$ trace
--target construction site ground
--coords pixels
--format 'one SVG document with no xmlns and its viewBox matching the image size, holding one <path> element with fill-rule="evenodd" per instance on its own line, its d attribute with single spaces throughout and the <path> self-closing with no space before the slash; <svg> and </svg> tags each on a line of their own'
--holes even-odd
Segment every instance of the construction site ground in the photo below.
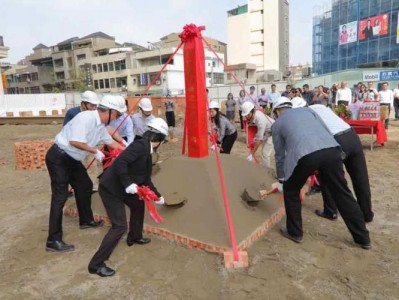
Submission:
<svg viewBox="0 0 399 300">
<path fill-rule="evenodd" d="M 3 276 L 0 285 L 0 299 L 7 299 L 178 299 L 394 299 L 399 299 L 397 284 L 399 280 L 399 212 L 397 179 L 399 175 L 399 122 L 392 122 L 388 135 L 388 142 L 382 147 L 369 148 L 369 136 L 362 136 L 369 172 L 375 215 L 375 220 L 367 226 L 370 231 L 373 247 L 369 252 L 355 246 L 347 229 L 341 218 L 334 222 L 319 218 L 314 214 L 314 210 L 322 206 L 321 194 L 306 197 L 302 210 L 304 231 L 304 242 L 300 246 L 281 236 L 278 229 L 285 219 L 247 249 L 249 256 L 249 267 L 241 270 L 228 270 L 224 268 L 221 255 L 187 247 L 164 238 L 153 236 L 149 245 L 128 247 L 123 239 L 113 253 L 108 265 L 116 269 L 117 275 L 106 279 L 87 273 L 87 264 L 99 245 L 108 228 L 79 230 L 77 218 L 64 216 L 64 240 L 76 246 L 75 252 L 60 254 L 49 253 L 45 251 L 50 203 L 50 181 L 46 170 L 15 170 L 14 143 L 29 140 L 52 139 L 61 128 L 61 124 L 45 125 L 0 125 L 0 263 Z M 243 133 L 239 131 L 239 137 L 230 156 L 243 160 L 248 154 Z M 159 158 L 167 162 L 168 157 L 180 155 L 181 143 L 165 143 Z M 93 178 L 101 170 L 96 166 L 89 171 Z M 181 128 L 177 128 L 177 135 L 181 141 Z M 205 214 L 202 219 L 205 227 L 207 221 Z"/>
</svg>

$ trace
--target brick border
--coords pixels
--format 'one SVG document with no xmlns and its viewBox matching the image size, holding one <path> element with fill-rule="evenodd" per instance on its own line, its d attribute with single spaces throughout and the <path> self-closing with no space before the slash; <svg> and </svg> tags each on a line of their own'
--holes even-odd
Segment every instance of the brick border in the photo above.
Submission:
<svg viewBox="0 0 399 300">
<path fill-rule="evenodd" d="M 202 242 L 180 234 L 174 233 L 168 230 L 144 224 L 143 229 L 143 233 L 156 235 L 176 242 L 185 245 L 190 248 L 197 248 L 209 252 L 223 254 L 224 252 L 231 251 L 230 247 L 228 248 L 209 243 Z M 243 251 L 256 241 L 258 240 L 264 235 L 285 216 L 285 211 L 284 207 L 280 207 L 278 211 L 275 213 L 238 245 L 238 250 Z M 64 215 L 68 215 L 74 217 L 78 216 L 77 207 L 65 206 L 63 211 Z M 96 221 L 103 220 L 106 225 L 111 225 L 110 219 L 107 216 L 95 214 L 94 217 Z"/>
</svg>

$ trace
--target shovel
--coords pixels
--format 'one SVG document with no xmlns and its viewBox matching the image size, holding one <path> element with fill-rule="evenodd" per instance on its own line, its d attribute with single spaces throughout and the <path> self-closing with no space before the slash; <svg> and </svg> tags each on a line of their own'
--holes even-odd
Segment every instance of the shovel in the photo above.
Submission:
<svg viewBox="0 0 399 300">
<path fill-rule="evenodd" d="M 164 206 L 167 208 L 173 209 L 177 209 L 182 207 L 188 202 L 187 199 L 183 199 L 183 200 L 177 203 L 169 204 L 165 202 L 163 205 Z"/>
<path fill-rule="evenodd" d="M 248 189 L 245 189 L 241 196 L 242 200 L 247 204 L 250 206 L 256 206 L 258 205 L 260 201 L 264 200 L 270 195 L 278 192 L 278 190 L 277 186 L 273 187 L 274 185 L 273 183 L 272 188 L 273 189 L 267 190 L 260 190 L 259 193 L 259 198 L 255 198 L 251 197 L 247 190 Z"/>
</svg>

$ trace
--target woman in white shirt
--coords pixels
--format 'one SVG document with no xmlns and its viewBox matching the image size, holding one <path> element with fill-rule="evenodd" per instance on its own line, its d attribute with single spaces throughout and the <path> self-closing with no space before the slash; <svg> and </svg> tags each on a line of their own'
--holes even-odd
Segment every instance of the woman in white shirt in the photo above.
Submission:
<svg viewBox="0 0 399 300">
<path fill-rule="evenodd" d="M 352 94 L 351 90 L 347 87 L 347 83 L 348 82 L 344 81 L 342 83 L 341 81 L 341 86 L 337 91 L 336 97 L 337 105 L 342 104 L 343 104 L 346 106 L 348 106 L 351 102 L 352 98 Z"/>
</svg>

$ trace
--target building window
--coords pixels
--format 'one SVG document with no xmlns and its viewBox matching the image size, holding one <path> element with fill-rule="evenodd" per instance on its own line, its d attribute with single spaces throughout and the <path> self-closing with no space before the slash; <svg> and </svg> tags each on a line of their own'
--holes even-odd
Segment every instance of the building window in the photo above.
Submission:
<svg viewBox="0 0 399 300">
<path fill-rule="evenodd" d="M 86 59 L 86 54 L 81 54 L 77 55 L 77 60 L 80 61 L 78 60 L 82 60 Z"/>
<path fill-rule="evenodd" d="M 115 61 L 115 69 L 116 71 L 121 70 L 127 69 L 126 68 L 126 63 L 124 59 L 123 60 Z"/>
<path fill-rule="evenodd" d="M 99 79 L 99 83 L 100 89 L 104 89 L 104 82 L 102 78 L 100 81 Z"/>
<path fill-rule="evenodd" d="M 120 88 L 127 85 L 127 77 L 119 77 L 121 78 L 116 78 L 116 84 L 118 88 Z"/>
<path fill-rule="evenodd" d="M 31 73 L 31 81 L 38 81 L 38 74 L 36 71 L 35 73 Z"/>
<path fill-rule="evenodd" d="M 62 59 L 58 59 L 54 60 L 54 66 L 57 67 L 63 67 L 63 59 L 61 58 Z"/>
<path fill-rule="evenodd" d="M 103 70 L 104 72 L 108 72 L 108 64 L 107 63 L 103 63 Z"/>
<path fill-rule="evenodd" d="M 92 69 L 93 73 L 97 73 L 97 65 L 92 65 Z"/>
<path fill-rule="evenodd" d="M 61 80 L 65 79 L 65 74 L 62 70 L 62 72 L 57 72 L 55 73 L 56 77 L 57 80 Z"/>
<path fill-rule="evenodd" d="M 114 71 L 114 63 L 113 62 L 109 62 L 108 66 L 109 68 L 108 67 L 109 71 Z"/>
<path fill-rule="evenodd" d="M 111 78 L 110 81 L 110 86 L 111 88 L 115 88 L 116 86 L 115 78 Z"/>
<path fill-rule="evenodd" d="M 95 89 L 99 89 L 99 85 L 98 80 L 94 80 L 94 85 Z"/>
<path fill-rule="evenodd" d="M 99 73 L 103 72 L 102 65 L 103 64 L 98 64 L 97 67 L 97 69 Z"/>
<path fill-rule="evenodd" d="M 106 79 L 104 80 L 105 88 L 110 88 L 110 84 L 109 79 Z"/>
</svg>

